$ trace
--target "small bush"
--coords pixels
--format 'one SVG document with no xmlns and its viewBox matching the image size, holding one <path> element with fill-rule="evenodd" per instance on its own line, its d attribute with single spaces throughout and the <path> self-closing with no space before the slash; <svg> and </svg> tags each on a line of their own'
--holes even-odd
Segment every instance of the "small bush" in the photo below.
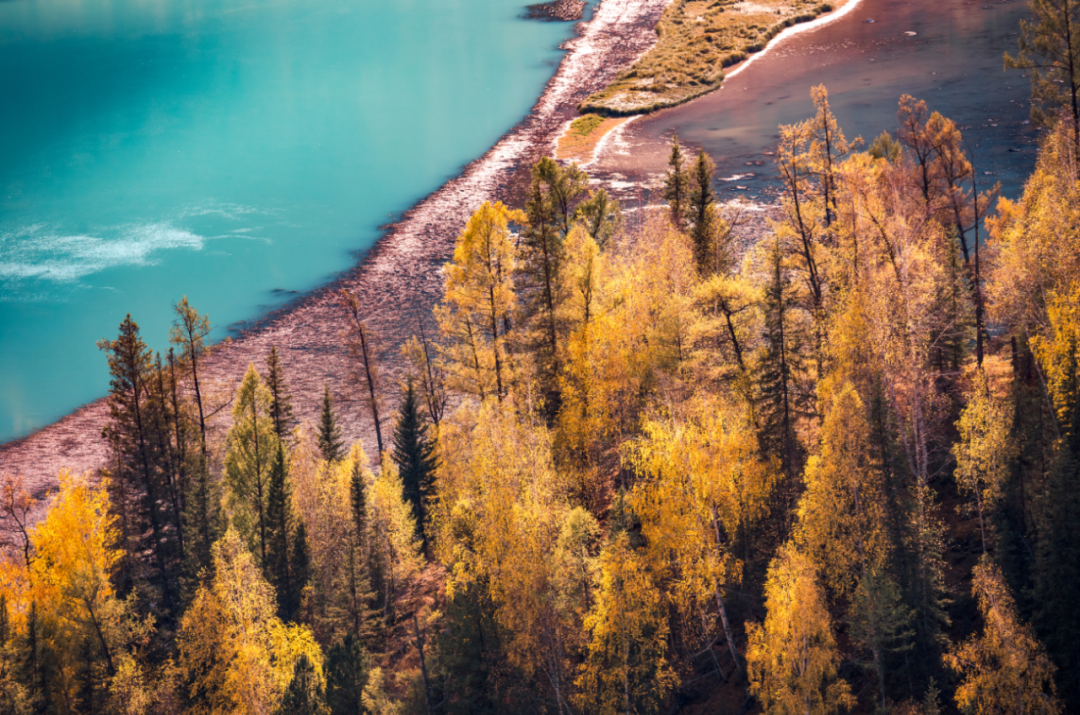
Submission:
<svg viewBox="0 0 1080 715">
<path fill-rule="evenodd" d="M 574 120 L 571 125 L 571 129 L 574 134 L 581 136 L 587 136 L 603 122 L 604 118 L 596 114 L 588 114 Z"/>
</svg>

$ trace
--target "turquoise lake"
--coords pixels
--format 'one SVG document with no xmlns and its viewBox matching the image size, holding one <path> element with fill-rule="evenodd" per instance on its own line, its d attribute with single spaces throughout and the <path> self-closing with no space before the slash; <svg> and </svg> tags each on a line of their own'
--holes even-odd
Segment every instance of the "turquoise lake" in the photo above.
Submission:
<svg viewBox="0 0 1080 715">
<path fill-rule="evenodd" d="M 20 437 L 105 394 L 109 384 L 105 360 L 94 342 L 112 336 L 129 311 L 153 349 L 165 350 L 173 303 L 186 294 L 197 308 L 210 314 L 219 340 L 232 323 L 252 319 L 351 266 L 378 237 L 379 227 L 460 171 L 528 113 L 563 54 L 555 48 L 572 33 L 572 24 L 520 20 L 525 0 L 99 0 L 0 0 L 0 379 L 0 442 Z"/>
</svg>

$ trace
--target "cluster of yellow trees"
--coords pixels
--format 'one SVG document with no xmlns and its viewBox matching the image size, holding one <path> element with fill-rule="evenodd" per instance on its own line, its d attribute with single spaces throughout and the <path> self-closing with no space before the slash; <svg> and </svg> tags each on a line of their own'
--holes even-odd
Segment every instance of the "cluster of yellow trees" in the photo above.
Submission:
<svg viewBox="0 0 1080 715">
<path fill-rule="evenodd" d="M 488 202 L 478 208 L 457 240 L 432 341 L 419 334 L 402 349 L 411 370 L 392 443 L 373 474 L 361 445 L 342 450 L 327 391 L 322 426 L 292 429 L 280 365 L 272 355 L 266 378 L 250 367 L 233 401 L 231 428 L 219 457 L 207 443 L 201 395 L 181 406 L 178 371 L 197 380 L 199 316 L 182 302 L 176 340 L 185 354 L 154 362 L 128 319 L 116 341 L 103 341 L 114 377 L 111 439 L 116 461 L 102 482 L 65 474 L 44 519 L 31 527 L 32 502 L 15 479 L 6 480 L 0 509 L 19 536 L 0 568 L 0 708 L 3 712 L 660 713 L 707 697 L 720 713 L 755 707 L 767 713 L 1060 713 L 1080 702 L 1075 677 L 1080 623 L 1072 599 L 1080 583 L 1080 229 L 1077 147 L 1064 124 L 1045 134 L 1036 171 L 1016 203 L 1002 199 L 979 236 L 997 190 L 978 187 L 957 126 L 910 96 L 901 97 L 897 137 L 882 134 L 865 150 L 842 135 L 822 87 L 814 89 L 815 117 L 781 130 L 778 167 L 784 191 L 766 236 L 744 248 L 732 238 L 746 207 L 722 209 L 715 201 L 709 157 L 686 160 L 676 138 L 664 190 L 668 207 L 642 211 L 634 223 L 576 167 L 540 160 L 523 211 Z M 349 346 L 364 368 L 374 421 L 379 421 L 365 328 L 353 309 Z"/>
</svg>

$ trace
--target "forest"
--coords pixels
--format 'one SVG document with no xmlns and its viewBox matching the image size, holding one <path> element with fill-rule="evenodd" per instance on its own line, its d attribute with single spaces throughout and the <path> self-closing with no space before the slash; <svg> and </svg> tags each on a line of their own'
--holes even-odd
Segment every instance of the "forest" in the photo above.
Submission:
<svg viewBox="0 0 1080 715">
<path fill-rule="evenodd" d="M 781 130 L 775 163 L 781 192 L 766 233 L 750 244 L 735 239 L 749 206 L 718 203 L 711 160 L 673 141 L 660 204 L 625 211 L 576 166 L 540 159 L 522 208 L 487 202 L 476 208 L 444 269 L 446 293 L 399 355 L 407 371 L 391 386 L 358 300 L 341 292 L 341 338 L 375 443 L 345 445 L 329 388 L 316 425 L 293 418 L 287 370 L 275 349 L 223 400 L 200 375 L 211 323 L 185 299 L 176 304 L 169 352 L 151 352 L 130 315 L 101 347 L 110 369 L 109 465 L 98 474 L 62 473 L 44 512 L 16 474 L 0 481 L 0 511 L 9 537 L 0 562 L 0 713 L 583 713 L 1060 713 L 1080 711 L 1080 218 L 1078 88 L 1040 75 L 1024 42 L 1014 63 L 1031 71 L 1042 133 L 1037 165 L 1018 201 L 983 183 L 957 124 L 910 95 L 899 98 L 897 129 L 867 143 L 844 136 L 822 87 L 813 88 L 814 115 Z"/>
</svg>

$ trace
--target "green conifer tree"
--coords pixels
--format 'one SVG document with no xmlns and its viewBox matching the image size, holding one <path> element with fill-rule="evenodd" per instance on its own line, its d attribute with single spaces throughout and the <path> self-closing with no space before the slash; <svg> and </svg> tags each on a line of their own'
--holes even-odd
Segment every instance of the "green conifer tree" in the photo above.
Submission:
<svg viewBox="0 0 1080 715">
<path fill-rule="evenodd" d="M 184 570 L 185 574 L 184 587 L 185 597 L 193 596 L 200 582 L 200 574 L 209 573 L 213 566 L 212 545 L 224 534 L 224 522 L 221 512 L 221 482 L 212 475 L 205 462 L 200 459 L 189 476 L 184 504 L 185 554 Z"/>
<path fill-rule="evenodd" d="M 131 533 L 144 533 L 141 524 L 149 524 L 149 541 L 140 551 L 150 550 L 159 576 L 156 581 L 161 590 L 166 610 L 171 611 L 176 602 L 173 591 L 175 554 L 166 529 L 170 517 L 162 510 L 167 501 L 167 473 L 164 465 L 163 440 L 157 429 L 161 426 L 162 395 L 155 389 L 155 375 L 151 352 L 142 340 L 138 326 L 128 314 L 121 325 L 118 338 L 112 341 L 105 339 L 98 341 L 98 347 L 106 353 L 111 376 L 109 401 L 110 421 L 102 432 L 118 457 L 117 471 L 113 478 L 125 481 L 132 502 L 131 515 L 141 523 L 132 525 Z"/>
<path fill-rule="evenodd" d="M 292 620 L 296 617 L 295 589 L 292 583 L 290 549 L 294 528 L 294 524 L 284 448 L 279 441 L 278 449 L 271 467 L 269 482 L 266 515 L 268 525 L 267 548 L 267 562 L 263 564 L 263 573 L 267 580 L 275 589 L 280 617 L 284 620 Z"/>
<path fill-rule="evenodd" d="M 428 511 L 428 501 L 432 494 L 437 462 L 434 445 L 428 436 L 427 426 L 421 414 L 412 379 L 406 382 L 405 398 L 400 408 L 393 436 L 393 458 L 398 467 L 403 486 L 403 497 L 411 503 L 418 530 L 423 543 L 424 551 L 428 549 L 427 523 Z"/>
<path fill-rule="evenodd" d="M 561 350 L 559 313 L 563 300 L 560 277 L 563 269 L 565 237 L 569 227 L 571 204 L 584 189 L 585 184 L 578 175 L 585 176 L 576 167 L 562 168 L 550 158 L 545 157 L 533 167 L 531 188 L 525 207 L 528 224 L 521 236 L 518 267 L 519 293 L 528 344 L 535 357 L 546 411 L 552 419 L 557 413 L 561 402 L 558 381 L 560 372 Z"/>
<path fill-rule="evenodd" d="M 271 395 L 270 416 L 273 421 L 275 430 L 280 440 L 287 443 L 292 428 L 295 422 L 291 400 L 280 359 L 276 346 L 272 346 L 267 359 L 267 372 L 263 377 Z"/>
<path fill-rule="evenodd" d="M 290 587 L 289 598 L 286 606 L 292 614 L 298 613 L 303 603 L 304 591 L 311 579 L 311 567 L 310 548 L 305 525 L 303 520 L 297 519 L 297 526 L 293 532 L 292 545 L 290 551 Z"/>
<path fill-rule="evenodd" d="M 778 458 L 787 482 L 783 489 L 790 509 L 795 497 L 795 482 L 801 472 L 804 455 L 796 430 L 798 420 L 811 411 L 810 397 L 801 383 L 806 370 L 803 352 L 805 340 L 795 321 L 796 301 L 790 279 L 784 268 L 781 250 L 778 244 L 771 252 L 770 259 L 771 276 L 765 290 L 763 345 L 756 370 L 757 390 L 756 399 L 760 431 L 760 441 L 765 452 Z"/>
<path fill-rule="evenodd" d="M 718 227 L 718 219 L 716 215 L 715 194 L 712 184 L 716 166 L 702 148 L 698 154 L 690 174 L 687 211 L 691 224 L 690 233 L 694 248 L 694 253 L 699 272 L 703 277 L 715 271 L 713 258 L 714 242 Z"/>
<path fill-rule="evenodd" d="M 342 640 L 336 643 L 330 648 L 327 658 L 327 681 L 326 700 L 331 715 L 354 715 L 364 712 L 362 696 L 372 666 L 371 659 L 364 649 L 359 639 L 348 633 Z"/>
<path fill-rule="evenodd" d="M 677 134 L 673 134 L 664 191 L 662 196 L 669 204 L 672 222 L 677 228 L 682 229 L 687 210 L 691 179 L 685 167 L 685 159 L 678 140 Z"/>
<path fill-rule="evenodd" d="M 318 445 L 324 458 L 328 461 L 340 461 L 343 457 L 343 449 L 344 441 L 342 437 L 340 428 L 337 424 L 336 418 L 333 408 L 333 401 L 328 385 L 324 384 L 324 391 L 318 437 Z"/>
<path fill-rule="evenodd" d="M 313 666 L 307 655 L 301 655 L 295 662 L 293 676 L 277 711 L 278 715 L 324 715 L 326 704 L 323 690 Z"/>
</svg>

